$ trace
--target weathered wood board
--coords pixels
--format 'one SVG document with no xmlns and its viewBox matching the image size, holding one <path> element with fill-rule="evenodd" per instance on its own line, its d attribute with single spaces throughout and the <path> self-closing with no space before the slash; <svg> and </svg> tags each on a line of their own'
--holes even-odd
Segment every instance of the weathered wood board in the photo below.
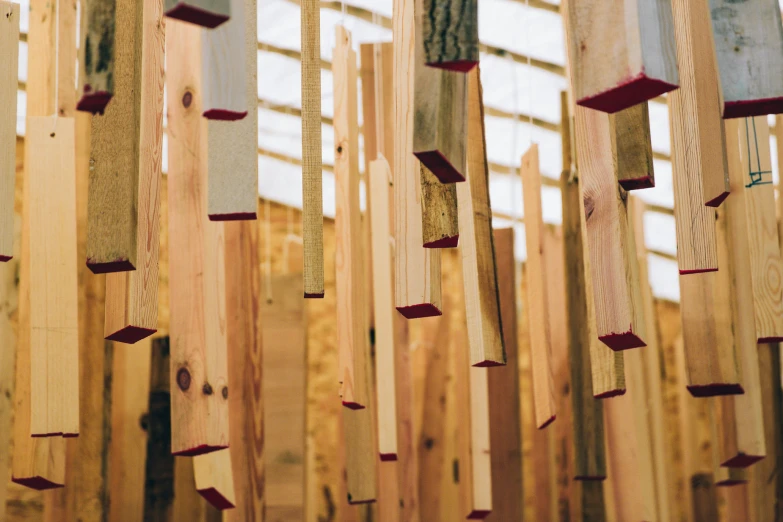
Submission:
<svg viewBox="0 0 783 522">
<path fill-rule="evenodd" d="M 459 236 L 457 190 L 455 183 L 442 183 L 424 164 L 420 162 L 421 182 L 421 203 L 423 247 L 428 248 L 455 248 L 459 242 Z"/>
<path fill-rule="evenodd" d="M 95 0 L 85 4 L 84 18 L 86 22 L 82 25 L 81 48 L 80 86 L 79 90 L 81 97 L 76 106 L 76 110 L 89 112 L 93 114 L 102 114 L 115 93 L 115 57 L 117 50 L 117 29 L 118 23 L 116 17 L 117 0 Z M 120 30 L 120 47 L 133 46 L 136 40 L 132 37 L 123 39 Z"/>
<path fill-rule="evenodd" d="M 428 66 L 466 73 L 479 63 L 478 10 L 478 0 L 449 0 L 445 1 L 433 0 L 424 0 L 422 7 L 422 13 L 423 23 L 416 37 L 423 41 L 424 55 L 424 61 Z"/>
<path fill-rule="evenodd" d="M 256 19 L 251 11 L 246 17 L 245 0 L 229 0 L 231 15 L 229 20 L 216 29 L 205 32 L 202 38 L 203 67 L 202 71 L 203 99 L 203 116 L 208 119 L 233 121 L 245 118 L 249 110 L 254 108 L 255 103 L 249 103 L 247 92 L 248 76 L 254 76 L 256 60 L 249 60 L 247 55 L 250 50 L 250 58 L 256 58 L 253 51 L 257 50 L 257 34 L 250 31 L 256 27 Z M 252 36 L 253 49 L 249 49 L 246 43 Z"/>
<path fill-rule="evenodd" d="M 643 102 L 618 112 L 610 116 L 610 127 L 613 161 L 618 183 L 627 191 L 654 187 L 655 185 L 648 102 Z"/>
</svg>

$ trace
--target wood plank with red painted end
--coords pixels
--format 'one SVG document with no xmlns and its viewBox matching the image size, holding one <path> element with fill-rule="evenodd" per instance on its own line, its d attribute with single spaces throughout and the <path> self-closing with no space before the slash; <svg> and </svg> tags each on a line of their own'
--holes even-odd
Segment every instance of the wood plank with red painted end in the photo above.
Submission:
<svg viewBox="0 0 783 522">
<path fill-rule="evenodd" d="M 226 22 L 231 17 L 231 0 L 165 0 L 164 9 L 167 17 L 191 23 L 207 28 L 212 29 Z"/>
<path fill-rule="evenodd" d="M 421 182 L 421 199 L 423 247 L 428 248 L 456 248 L 459 242 L 458 207 L 457 189 L 455 183 L 441 183 L 438 179 L 424 164 L 420 162 Z"/>
<path fill-rule="evenodd" d="M 177 385 L 172 387 L 172 454 L 192 456 L 228 447 L 228 423 L 227 378 L 226 306 L 224 260 L 224 224 L 209 221 L 206 213 L 207 197 L 207 121 L 201 117 L 201 28 L 174 20 L 169 20 L 166 51 L 169 82 L 167 87 L 169 118 L 169 157 L 171 162 L 168 174 L 169 244 L 169 263 L 179 269 L 172 270 L 169 278 L 171 306 L 171 380 Z"/>
<path fill-rule="evenodd" d="M 641 299 L 638 263 L 627 207 L 627 194 L 617 183 L 613 172 L 608 115 L 577 106 L 575 111 L 577 155 L 582 186 L 586 233 L 595 309 L 598 338 L 613 350 L 621 350 L 645 346 L 645 324 Z"/>
<path fill-rule="evenodd" d="M 618 183 L 627 191 L 650 188 L 655 186 L 648 103 L 644 102 L 610 115 L 610 127 L 613 161 Z"/>
<path fill-rule="evenodd" d="M 197 492 L 214 507 L 221 511 L 235 507 L 236 501 L 230 452 L 228 448 L 196 456 L 193 459 L 195 483 Z"/>
<path fill-rule="evenodd" d="M 121 29 L 117 26 L 116 13 L 117 0 L 95 0 L 85 4 L 83 15 L 86 21 L 82 28 L 82 38 L 80 47 L 83 51 L 80 70 L 79 89 L 81 96 L 76 106 L 76 110 L 89 112 L 93 114 L 102 114 L 115 93 L 115 64 L 118 36 L 123 46 L 133 47 L 135 40 L 130 34 L 127 39 L 122 38 Z M 135 6 L 126 6 L 132 9 Z"/>
<path fill-rule="evenodd" d="M 479 61 L 478 12 L 478 0 L 448 0 L 444 2 L 437 0 L 424 0 L 422 7 L 422 16 L 423 22 L 417 35 L 423 42 L 424 62 L 427 66 L 465 73 L 470 71 Z"/>
<path fill-rule="evenodd" d="M 694 212 L 689 206 L 698 207 L 702 205 L 717 207 L 730 193 L 725 151 L 725 139 L 720 119 L 720 99 L 715 84 L 719 83 L 707 2 L 684 0 L 671 0 L 674 17 L 674 30 L 680 77 L 680 89 L 672 92 L 669 98 L 674 183 L 682 182 L 680 191 L 688 193 L 693 202 L 687 207 L 689 216 Z M 705 269 L 704 262 L 689 261 L 688 265 L 681 265 L 681 270 Z M 678 236 L 678 244 L 690 249 L 689 242 L 685 243 Z M 674 208 L 685 205 L 684 201 L 678 200 Z M 698 216 L 696 222 L 702 227 L 702 217 Z M 698 227 L 696 233 L 703 234 Z"/>
<path fill-rule="evenodd" d="M 245 0 L 229 0 L 231 16 L 229 20 L 216 29 L 205 32 L 202 38 L 203 67 L 202 71 L 203 99 L 203 116 L 208 119 L 230 121 L 240 120 L 247 116 L 249 108 L 254 108 L 254 104 L 248 104 L 249 99 L 246 95 L 247 77 L 251 71 L 247 66 L 253 66 L 246 58 L 248 49 L 246 45 L 247 27 L 244 5 Z"/>
<path fill-rule="evenodd" d="M 575 3 L 569 9 L 569 22 L 573 36 L 570 40 L 573 78 L 576 103 L 581 106 L 610 113 L 622 110 L 677 88 L 679 83 L 671 4 L 670 0 L 613 0 L 608 2 L 601 0 Z"/>
<path fill-rule="evenodd" d="M 3 25 L 0 31 L 0 53 L 4 58 L 0 64 L 0 99 L 5 100 L 0 115 L 0 182 L 0 230 L 0 262 L 9 261 L 13 255 L 14 227 L 14 205 L 16 174 L 16 139 L 17 107 L 16 100 L 18 85 L 18 58 L 20 13 L 18 4 L 4 1 L 0 3 L 0 19 Z"/>
<path fill-rule="evenodd" d="M 395 221 L 395 304 L 398 311 L 408 319 L 441 315 L 440 250 L 423 248 L 422 220 L 420 199 L 421 195 L 419 161 L 413 154 L 413 140 L 414 118 L 413 111 L 415 55 L 413 38 L 415 30 L 414 9 L 415 0 L 403 0 L 395 2 L 393 15 L 394 55 L 394 160 L 393 164 Z"/>
<path fill-rule="evenodd" d="M 724 118 L 752 117 L 783 113 L 783 29 L 779 4 L 773 0 L 757 0 L 750 2 L 734 2 L 730 0 L 710 0 L 709 5 L 718 71 L 720 77 L 719 88 L 722 104 L 722 114 Z"/>
</svg>

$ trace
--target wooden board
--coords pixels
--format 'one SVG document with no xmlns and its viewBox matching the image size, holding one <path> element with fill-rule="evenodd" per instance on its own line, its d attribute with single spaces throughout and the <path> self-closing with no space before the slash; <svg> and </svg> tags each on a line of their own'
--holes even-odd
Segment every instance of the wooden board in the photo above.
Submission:
<svg viewBox="0 0 783 522">
<path fill-rule="evenodd" d="M 75 124 L 73 118 L 57 118 L 55 127 L 53 118 L 31 116 L 28 120 L 26 134 L 28 142 L 26 160 L 31 210 L 30 215 L 30 313 L 31 370 L 31 434 L 41 436 L 59 435 L 76 436 L 79 432 L 79 398 L 76 240 L 75 145 Z"/>
<path fill-rule="evenodd" d="M 256 25 L 254 17 L 245 13 L 245 0 L 229 0 L 231 16 L 229 20 L 218 28 L 204 33 L 202 40 L 202 53 L 203 116 L 208 119 L 234 121 L 245 118 L 249 109 L 254 107 L 247 95 L 247 80 L 255 68 L 253 61 L 247 59 L 246 54 L 249 49 L 246 43 L 249 32 Z M 257 35 L 253 33 L 254 43 L 253 51 L 257 48 Z"/>
<path fill-rule="evenodd" d="M 643 102 L 618 112 L 610 116 L 610 126 L 613 162 L 618 183 L 627 191 L 655 187 L 648 103 Z"/>
<path fill-rule="evenodd" d="M 212 506 L 221 511 L 235 507 L 236 498 L 234 488 L 230 450 L 226 448 L 221 450 L 194 456 L 193 461 L 196 489 L 202 497 L 206 499 Z"/>
<path fill-rule="evenodd" d="M 571 73 L 573 78 L 575 98 L 578 105 L 610 113 L 622 110 L 677 88 L 679 83 L 671 5 L 670 1 L 644 0 L 620 0 L 605 2 L 599 1 L 573 3 L 568 14 L 572 35 L 570 41 Z"/>
<path fill-rule="evenodd" d="M 115 93 L 115 73 L 122 74 L 115 70 L 115 63 L 118 40 L 121 46 L 127 46 L 136 40 L 131 36 L 123 38 L 122 24 L 116 21 L 116 0 L 95 0 L 86 5 L 84 14 L 85 22 L 82 26 L 81 36 L 82 62 L 80 69 L 79 90 L 81 97 L 76 106 L 76 110 L 89 112 L 93 114 L 102 114 Z"/>
<path fill-rule="evenodd" d="M 428 248 L 454 248 L 458 245 L 459 237 L 457 193 L 456 183 L 441 183 L 438 179 L 422 162 L 420 166 L 421 186 L 421 203 L 423 247 Z"/>
<path fill-rule="evenodd" d="M 394 130 L 395 134 L 393 171 L 394 187 L 395 231 L 394 235 L 396 251 L 395 266 L 395 300 L 397 310 L 408 319 L 441 315 L 440 252 L 436 249 L 423 249 L 420 178 L 418 161 L 413 154 L 414 119 L 412 110 L 414 93 L 414 68 L 413 35 L 415 30 L 414 11 L 415 0 L 403 0 L 395 3 L 393 19 L 394 51 Z"/>
<path fill-rule="evenodd" d="M 722 103 L 722 114 L 725 119 L 783 113 L 783 27 L 781 23 L 780 6 L 773 0 L 756 0 L 752 2 L 733 2 L 729 0 L 710 0 L 709 4 L 718 70 L 720 79 L 719 87 Z"/>
<path fill-rule="evenodd" d="M 0 12 L 3 25 L 0 31 L 0 53 L 4 58 L 0 67 L 0 99 L 4 100 L 3 107 L 0 111 L 0 185 L 0 216 L 0 262 L 7 261 L 13 256 L 14 226 L 14 202 L 16 171 L 16 137 L 17 107 L 16 100 L 18 84 L 18 60 L 20 11 L 17 4 L 4 1 L 0 3 Z"/>
<path fill-rule="evenodd" d="M 167 17 L 180 20 L 201 26 L 207 28 L 212 29 L 229 20 L 231 13 L 231 0 L 165 0 L 164 8 Z"/>
<path fill-rule="evenodd" d="M 729 193 L 728 171 L 726 166 L 723 128 L 720 122 L 720 107 L 719 94 L 716 86 L 718 79 L 707 2 L 694 2 L 687 0 L 671 0 L 680 77 L 680 88 L 669 96 L 669 102 L 675 197 L 678 189 L 683 193 L 682 199 L 676 199 L 675 208 L 686 205 L 683 195 L 688 194 L 688 199 L 683 219 L 691 219 L 702 204 L 709 206 L 719 206 Z M 695 251 L 696 257 L 692 260 L 689 253 L 680 264 L 680 270 L 705 268 L 705 264 L 715 264 L 713 250 L 711 246 L 705 259 L 700 249 Z M 700 242 L 705 236 L 702 231 L 704 219 L 699 213 L 695 232 Z M 688 235 L 684 235 L 685 242 L 678 237 L 679 247 L 689 249 L 697 247 Z"/>
<path fill-rule="evenodd" d="M 424 0 L 422 7 L 422 25 L 416 36 L 423 41 L 424 61 L 428 66 L 465 73 L 471 70 L 479 62 L 478 11 L 478 0 L 470 0 L 466 2 L 454 0 L 449 0 L 442 2 L 435 0 Z"/>
<path fill-rule="evenodd" d="M 426 5 L 430 0 L 415 0 L 416 8 L 416 33 L 412 36 L 415 47 L 414 86 L 413 152 L 427 169 L 433 173 L 442 183 L 452 183 L 466 180 L 467 89 L 466 76 L 463 72 L 446 71 L 427 67 L 426 37 L 428 32 L 427 27 L 431 27 L 430 19 L 425 21 L 428 15 L 435 15 L 435 10 L 450 9 L 441 2 L 437 9 Z M 459 28 L 470 30 L 469 15 L 464 19 L 467 23 Z M 466 7 L 475 2 L 462 2 L 462 7 Z"/>
<path fill-rule="evenodd" d="M 241 73 L 234 72 L 234 78 L 229 81 L 233 102 L 220 104 L 233 107 L 235 112 L 213 112 L 212 116 L 218 119 L 232 119 L 228 116 L 240 115 L 240 109 L 244 108 L 246 115 L 241 117 L 241 121 L 225 122 L 210 122 L 208 134 L 209 152 L 207 213 L 212 221 L 253 220 L 257 218 L 258 184 L 258 156 L 257 65 L 257 19 L 253 16 L 244 16 L 244 13 L 256 13 L 257 2 L 239 0 L 242 24 L 236 26 L 234 18 L 216 31 L 222 31 L 226 40 L 225 31 L 229 29 L 241 35 L 237 42 L 232 38 L 232 55 L 237 56 L 232 61 L 241 68 Z M 217 59 L 217 63 L 224 63 L 230 60 Z"/>
<path fill-rule="evenodd" d="M 302 67 L 301 71 L 302 107 L 302 145 L 303 211 L 302 220 L 304 252 L 304 298 L 322 298 L 324 294 L 324 275 L 322 161 L 321 116 L 320 28 L 320 6 L 318 0 L 304 0 L 301 4 L 301 33 Z"/>
<path fill-rule="evenodd" d="M 209 221 L 206 214 L 207 121 L 201 118 L 200 93 L 201 64 L 200 28 L 171 19 L 167 23 L 169 34 L 167 38 L 168 111 L 170 168 L 168 172 L 169 252 L 170 266 L 178 268 L 170 272 L 171 330 L 171 380 L 177 385 L 172 387 L 172 454 L 191 456 L 228 447 L 227 354 L 225 313 L 224 224 Z"/>
</svg>

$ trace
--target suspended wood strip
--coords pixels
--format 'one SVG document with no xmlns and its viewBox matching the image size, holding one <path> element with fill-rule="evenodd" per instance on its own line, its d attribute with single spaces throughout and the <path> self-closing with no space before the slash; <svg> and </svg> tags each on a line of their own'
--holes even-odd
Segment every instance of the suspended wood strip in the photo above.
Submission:
<svg viewBox="0 0 783 522">
<path fill-rule="evenodd" d="M 378 449 L 381 460 L 396 460 L 397 455 L 396 403 L 395 388 L 394 358 L 395 343 L 392 274 L 392 253 L 390 243 L 390 184 L 391 172 L 385 159 L 381 158 L 370 163 L 369 188 L 369 206 L 373 207 L 371 243 L 374 294 L 375 338 L 375 364 L 378 430 Z"/>
<path fill-rule="evenodd" d="M 414 74 L 415 78 L 414 107 L 413 152 L 426 167 L 443 183 L 451 183 L 465 180 L 466 174 L 467 90 L 467 78 L 464 73 L 434 69 L 426 65 L 431 56 L 427 51 L 427 43 L 434 44 L 431 38 L 438 38 L 439 27 L 432 27 L 430 16 L 437 16 L 436 11 L 444 11 L 445 20 L 450 20 L 451 10 L 459 7 L 457 2 L 438 2 L 437 7 L 432 0 L 416 0 L 416 34 L 411 36 L 414 40 L 415 50 Z M 460 30 L 469 29 L 469 23 L 466 19 L 464 24 L 458 24 Z M 435 25 L 443 21 L 434 20 Z M 464 8 L 466 2 L 459 2 Z M 467 4 L 475 4 L 473 0 Z"/>
<path fill-rule="evenodd" d="M 459 242 L 458 207 L 457 188 L 455 183 L 443 183 L 421 162 L 420 167 L 423 247 L 428 248 L 456 248 Z"/>
<path fill-rule="evenodd" d="M 318 0 L 303 0 L 301 7 L 301 32 L 302 66 L 301 70 L 302 108 L 303 219 L 304 269 L 304 298 L 321 298 L 324 294 L 323 209 L 322 178 L 322 146 L 320 118 L 321 114 L 320 34 L 320 10 Z"/>
<path fill-rule="evenodd" d="M 165 13 L 167 17 L 180 20 L 201 26 L 207 28 L 212 29 L 227 21 L 231 15 L 231 0 L 165 0 Z"/>
<path fill-rule="evenodd" d="M 674 22 L 674 32 L 677 43 L 676 50 L 680 76 L 680 88 L 668 97 L 669 105 L 676 208 L 681 206 L 683 223 L 694 220 L 693 231 L 678 229 L 678 250 L 684 250 L 679 270 L 696 270 L 716 267 L 712 232 L 703 233 L 707 219 L 696 210 L 702 205 L 719 206 L 729 193 L 728 173 L 725 160 L 725 139 L 721 123 L 719 94 L 715 87 L 718 80 L 707 2 L 694 2 L 687 0 L 671 0 Z"/>
<path fill-rule="evenodd" d="M 618 0 L 613 2 L 589 2 L 571 6 L 569 14 L 570 27 L 574 34 L 570 40 L 576 103 L 582 106 L 611 113 L 623 110 L 677 88 L 679 82 L 676 57 L 671 5 L 669 1 L 641 0 Z"/>
<path fill-rule="evenodd" d="M 648 103 L 643 102 L 618 112 L 610 116 L 610 126 L 612 150 L 615 171 L 618 183 L 627 191 L 655 187 Z"/>
<path fill-rule="evenodd" d="M 248 52 L 254 58 L 257 42 L 257 33 L 251 33 L 247 30 L 251 28 L 248 22 L 253 18 L 252 13 L 246 17 L 243 0 L 229 0 L 231 16 L 229 20 L 218 28 L 204 33 L 202 41 L 203 78 L 202 83 L 204 87 L 203 116 L 209 119 L 235 121 L 246 117 L 249 109 L 254 107 L 255 101 L 247 96 L 247 80 L 254 65 L 246 56 Z M 252 27 L 257 24 L 251 20 Z M 257 90 L 252 92 L 257 95 Z"/>
<path fill-rule="evenodd" d="M 225 320 L 224 227 L 222 223 L 209 222 L 206 212 L 207 122 L 201 118 L 201 55 L 200 28 L 169 19 L 167 41 L 168 71 L 169 151 L 170 165 L 168 173 L 169 251 L 170 266 L 179 268 L 170 272 L 171 330 L 171 377 L 177 386 L 172 388 L 172 454 L 191 456 L 228 447 L 227 355 Z"/>
<path fill-rule="evenodd" d="M 0 258 L 0 262 L 10 260 L 13 255 L 14 225 L 14 202 L 16 171 L 16 154 L 17 92 L 19 33 L 20 13 L 18 4 L 2 1 L 0 5 L 0 20 L 3 24 L 0 30 L 0 53 L 4 58 L 0 64 L 0 99 L 4 100 L 4 109 L 0 115 L 0 210 Z"/>
<path fill-rule="evenodd" d="M 394 147 L 394 134 L 392 125 L 394 120 L 393 85 L 394 47 L 392 42 L 364 43 L 360 45 L 361 61 L 361 76 L 364 128 L 365 172 L 369 172 L 370 163 L 382 155 L 387 161 L 393 173 Z"/>
<path fill-rule="evenodd" d="M 478 15 L 478 0 L 463 1 L 451 0 L 444 2 L 433 0 L 424 0 L 422 6 L 422 25 L 417 37 L 422 39 L 426 66 L 430 66 L 465 73 L 478 64 L 479 56 Z"/>
<path fill-rule="evenodd" d="M 235 507 L 235 496 L 230 453 L 228 448 L 205 454 L 195 456 L 193 460 L 196 489 L 212 506 L 221 511 Z"/>
<path fill-rule="evenodd" d="M 258 184 L 258 112 L 255 107 L 257 96 L 257 55 L 255 48 L 257 33 L 257 20 L 255 16 L 243 16 L 243 12 L 254 13 L 257 4 L 241 5 L 245 0 L 239 0 L 235 10 L 242 14 L 218 29 L 224 36 L 212 38 L 232 41 L 231 60 L 226 56 L 213 61 L 225 64 L 230 61 L 238 62 L 231 67 L 241 69 L 241 73 L 235 71 L 234 78 L 223 81 L 222 88 L 231 88 L 234 112 L 228 113 L 215 112 L 211 117 L 215 119 L 232 119 L 231 114 L 238 116 L 242 107 L 246 115 L 241 116 L 241 121 L 223 122 L 210 121 L 209 127 L 208 206 L 207 210 L 211 221 L 255 220 L 257 216 Z M 226 36 L 226 31 L 236 33 L 240 36 Z M 229 103 L 218 103 L 213 106 L 229 106 Z M 215 31 L 206 31 L 206 36 Z M 237 19 L 243 23 L 237 24 Z"/>
<path fill-rule="evenodd" d="M 420 200 L 421 192 L 418 160 L 413 155 L 413 139 L 414 119 L 412 110 L 414 93 L 414 75 L 415 65 L 412 39 L 415 30 L 414 11 L 415 0 L 402 0 L 394 4 L 394 91 L 395 119 L 393 128 L 395 133 L 393 172 L 394 176 L 395 242 L 396 253 L 395 264 L 396 308 L 407 319 L 441 315 L 440 252 L 436 249 L 424 249 Z"/>
<path fill-rule="evenodd" d="M 132 51 L 134 40 L 124 38 L 122 24 L 127 21 L 121 16 L 118 24 L 116 13 L 117 0 L 94 0 L 84 6 L 85 23 L 82 27 L 82 32 L 80 48 L 83 52 L 81 59 L 79 90 L 81 97 L 76 106 L 76 110 L 89 112 L 93 114 L 102 114 L 115 93 L 115 74 L 121 76 L 121 72 L 115 69 L 117 50 L 116 40 L 120 42 L 120 53 Z M 127 6 L 132 10 L 134 6 Z"/>
<path fill-rule="evenodd" d="M 758 116 L 783 112 L 783 30 L 779 3 L 769 0 L 761 0 L 753 2 L 733 2 L 729 0 L 710 0 L 709 4 L 718 70 L 720 79 L 719 90 L 721 97 L 723 118 Z"/>
</svg>

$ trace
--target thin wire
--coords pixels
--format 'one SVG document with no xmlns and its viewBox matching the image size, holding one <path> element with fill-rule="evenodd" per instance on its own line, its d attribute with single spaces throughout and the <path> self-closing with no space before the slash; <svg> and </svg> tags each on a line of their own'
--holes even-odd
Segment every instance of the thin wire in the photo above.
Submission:
<svg viewBox="0 0 783 522">
<path fill-rule="evenodd" d="M 54 137 L 57 124 L 59 109 L 59 88 L 58 84 L 59 78 L 59 17 L 60 13 L 59 6 L 59 0 L 54 0 L 55 10 L 55 75 L 53 84 L 54 86 L 54 105 L 53 124 L 51 136 Z"/>
</svg>

